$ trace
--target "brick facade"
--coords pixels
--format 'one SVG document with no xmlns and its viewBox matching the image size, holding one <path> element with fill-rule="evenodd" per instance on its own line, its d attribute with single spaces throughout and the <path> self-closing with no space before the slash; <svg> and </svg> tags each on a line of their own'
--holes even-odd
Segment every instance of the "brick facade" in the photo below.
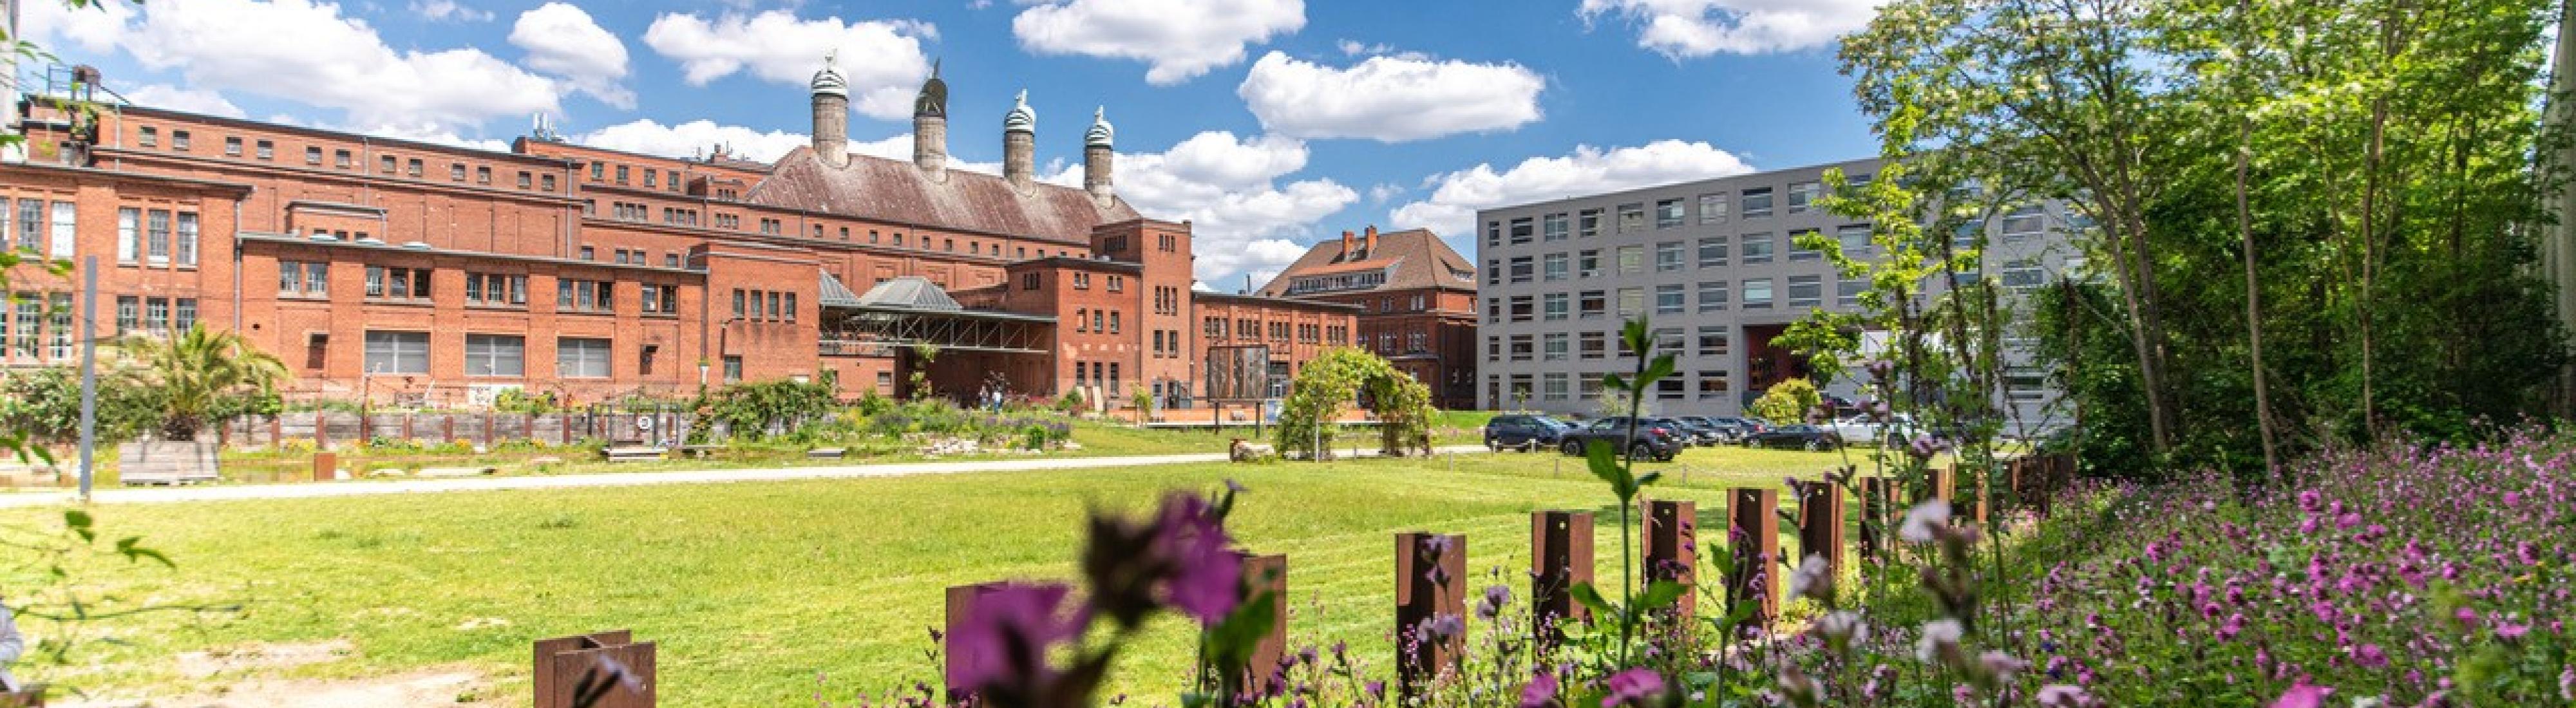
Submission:
<svg viewBox="0 0 2576 708">
<path fill-rule="evenodd" d="M 1371 226 L 1361 233 L 1344 232 L 1341 241 L 1320 243 L 1260 290 L 1264 296 L 1343 304 L 1357 308 L 1357 346 L 1375 352 L 1431 388 L 1436 406 L 1447 408 L 1475 408 L 1475 270 L 1471 263 L 1427 229 L 1384 233 Z"/>
<path fill-rule="evenodd" d="M 673 395 L 732 380 L 831 379 L 844 395 L 903 393 L 917 368 L 944 394 L 967 396 L 998 376 L 1013 394 L 1052 396 L 1077 388 L 1121 406 L 1136 388 L 1162 394 L 1166 405 L 1186 405 L 1207 343 L 1200 330 L 1203 294 L 1191 292 L 1190 225 L 1141 218 L 1107 188 L 1107 123 L 1097 122 L 1085 145 L 1100 172 L 1098 189 L 1067 188 L 908 162 L 799 149 L 771 164 L 723 155 L 676 160 L 573 145 L 543 135 L 520 139 L 502 153 L 130 106 L 104 111 L 91 125 L 40 97 L 26 102 L 27 161 L 0 164 L 0 197 L 9 200 L 0 242 L 50 258 L 99 257 L 101 332 L 155 334 L 196 322 L 241 332 L 294 370 L 290 398 L 400 398 L 469 406 L 511 387 L 585 403 L 629 394 Z M 903 278 L 920 278 L 951 294 L 968 312 L 1001 315 L 1042 343 L 995 352 L 964 345 L 924 365 L 905 341 L 825 342 L 856 315 L 826 281 L 860 292 Z M 9 273 L 21 299 L 0 316 L 0 365 L 70 363 L 70 338 L 72 282 L 31 263 Z M 1224 317 L 1352 329 L 1350 311 L 1228 297 Z M 1317 350 L 1303 341 L 1279 353 L 1291 369 Z M 39 228 L 24 230 L 19 205 L 34 205 Z"/>
</svg>

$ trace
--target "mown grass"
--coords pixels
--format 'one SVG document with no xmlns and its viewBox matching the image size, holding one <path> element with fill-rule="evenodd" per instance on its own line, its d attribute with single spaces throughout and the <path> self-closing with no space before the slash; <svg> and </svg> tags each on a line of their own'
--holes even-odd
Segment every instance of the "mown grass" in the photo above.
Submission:
<svg viewBox="0 0 2576 708">
<path fill-rule="evenodd" d="M 835 697 L 937 678 L 924 628 L 940 624 L 942 587 L 993 580 L 1068 578 L 1085 509 L 1145 506 L 1166 489 L 1212 489 L 1230 477 L 1250 488 L 1231 526 L 1246 548 L 1291 558 L 1292 643 L 1328 645 L 1339 639 L 1384 667 L 1391 619 L 1392 533 L 1413 529 L 1468 534 L 1473 589 L 1500 582 L 1526 596 L 1528 512 L 1552 508 L 1608 509 L 1609 496 L 1576 459 L 1543 453 L 1315 463 L 1217 464 L 845 480 L 116 506 L 95 509 L 108 534 L 140 536 L 178 561 L 177 571 L 122 567 L 83 579 L 163 602 L 242 602 L 248 608 L 231 623 L 200 628 L 164 616 L 112 625 L 123 644 L 85 647 L 80 668 L 40 667 L 21 672 L 125 695 L 207 689 L 238 677 L 190 679 L 175 673 L 174 654 L 263 642 L 352 641 L 356 657 L 287 671 L 294 676 L 361 678 L 433 666 L 466 666 L 492 677 L 498 705 L 526 705 L 529 640 L 620 627 L 661 643 L 660 676 L 664 703 L 696 707 L 809 705 L 820 674 Z M 1676 463 L 1644 466 L 1670 475 L 1655 494 L 1698 501 L 1704 528 L 1720 528 L 1727 486 L 1778 486 L 1783 475 L 1812 475 L 1842 461 L 1836 455 L 1722 448 L 1693 450 Z M 1170 696 L 1190 655 L 1187 628 L 1165 625 L 1122 663 L 1118 688 L 1146 696 Z M 1603 577 L 1617 577 L 1617 531 L 1606 515 L 1598 530 Z M 0 522 L 42 523 L 50 512 L 25 510 L 0 514 Z"/>
<path fill-rule="evenodd" d="M 340 452 L 340 466 L 361 477 L 378 470 L 410 472 L 439 467 L 495 467 L 500 474 L 571 474 L 708 469 L 761 468 L 955 460 L 1026 459 L 1041 457 L 1090 457 L 1224 452 L 1231 438 L 1266 439 L 1269 429 L 1242 425 L 1223 428 L 1144 428 L 1118 421 L 1083 419 L 1072 422 L 1075 448 L 1039 454 L 1010 451 L 932 457 L 885 438 L 812 445 L 732 441 L 725 450 L 704 458 L 678 458 L 658 461 L 610 463 L 601 459 L 595 445 L 523 447 L 483 453 L 444 453 L 412 449 L 357 448 Z M 247 483 L 295 482 L 310 479 L 312 452 L 263 450 L 225 453 L 223 460 L 225 481 Z M 1491 412 L 1444 412 L 1435 426 L 1435 445 L 1479 444 L 1483 425 Z M 1351 427 L 1342 432 L 1337 445 L 1375 446 L 1375 428 Z M 811 447 L 844 447 L 849 456 L 838 459 L 810 459 L 806 454 Z M 101 485 L 115 485 L 117 478 L 113 454 L 103 458 Z M 533 466 L 532 459 L 555 458 L 561 461 Z"/>
</svg>

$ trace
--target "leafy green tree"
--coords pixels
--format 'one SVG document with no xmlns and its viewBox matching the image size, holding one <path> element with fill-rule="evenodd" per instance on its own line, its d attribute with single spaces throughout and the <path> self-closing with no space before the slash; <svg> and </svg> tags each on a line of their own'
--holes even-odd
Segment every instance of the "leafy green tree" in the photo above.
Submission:
<svg viewBox="0 0 2576 708">
<path fill-rule="evenodd" d="M 0 424 L 25 434 L 32 440 L 61 445 L 77 441 L 79 435 L 80 383 L 77 370 L 72 367 L 45 367 L 0 373 Z M 102 376 L 97 383 L 97 433 L 100 443 L 115 444 L 159 428 L 165 407 L 156 388 L 138 385 L 128 377 Z"/>
<path fill-rule="evenodd" d="M 126 374 L 157 391 L 165 407 L 161 424 L 163 436 L 171 440 L 194 440 L 199 431 L 249 407 L 238 400 L 242 397 L 273 397 L 275 385 L 291 377 L 286 365 L 278 358 L 258 349 L 236 332 L 210 330 L 201 324 L 167 337 L 128 337 L 115 344 L 135 364 Z"/>
<path fill-rule="evenodd" d="M 1280 451 L 1305 450 L 1316 459 L 1328 458 L 1336 426 L 1332 422 L 1365 391 L 1379 419 L 1382 452 L 1399 456 L 1411 445 L 1427 437 L 1433 416 L 1428 388 L 1382 358 L 1361 348 L 1339 347 L 1327 349 L 1301 367 L 1281 408 L 1275 435 L 1276 446 Z"/>
</svg>

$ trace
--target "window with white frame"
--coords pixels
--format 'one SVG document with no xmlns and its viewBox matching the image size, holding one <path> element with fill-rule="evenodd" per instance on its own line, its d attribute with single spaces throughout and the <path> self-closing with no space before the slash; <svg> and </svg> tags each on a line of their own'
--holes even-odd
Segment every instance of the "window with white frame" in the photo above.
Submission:
<svg viewBox="0 0 2576 708">
<path fill-rule="evenodd" d="M 467 334 L 465 341 L 464 361 L 466 375 L 480 377 L 524 377 L 524 360 L 525 338 L 517 335 Z"/>
<path fill-rule="evenodd" d="M 605 378 L 611 375 L 611 360 L 613 348 L 611 340 L 600 338 L 560 338 L 557 346 L 558 376 L 568 378 Z"/>
<path fill-rule="evenodd" d="M 368 374 L 428 374 L 430 360 L 429 333 L 423 332 L 367 331 L 364 336 L 364 367 Z"/>
<path fill-rule="evenodd" d="M 1742 284 L 1742 306 L 1749 309 L 1770 308 L 1773 302 L 1773 280 L 1765 278 L 1745 280 Z"/>
</svg>

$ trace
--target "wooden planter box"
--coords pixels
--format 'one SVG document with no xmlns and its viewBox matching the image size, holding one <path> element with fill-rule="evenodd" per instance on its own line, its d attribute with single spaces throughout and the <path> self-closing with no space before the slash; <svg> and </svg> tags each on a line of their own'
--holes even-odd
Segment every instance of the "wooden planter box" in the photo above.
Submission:
<svg viewBox="0 0 2576 708">
<path fill-rule="evenodd" d="M 121 480 L 128 485 L 146 484 L 165 485 L 217 481 L 219 442 L 209 441 L 138 441 L 125 443 L 119 447 Z"/>
</svg>

